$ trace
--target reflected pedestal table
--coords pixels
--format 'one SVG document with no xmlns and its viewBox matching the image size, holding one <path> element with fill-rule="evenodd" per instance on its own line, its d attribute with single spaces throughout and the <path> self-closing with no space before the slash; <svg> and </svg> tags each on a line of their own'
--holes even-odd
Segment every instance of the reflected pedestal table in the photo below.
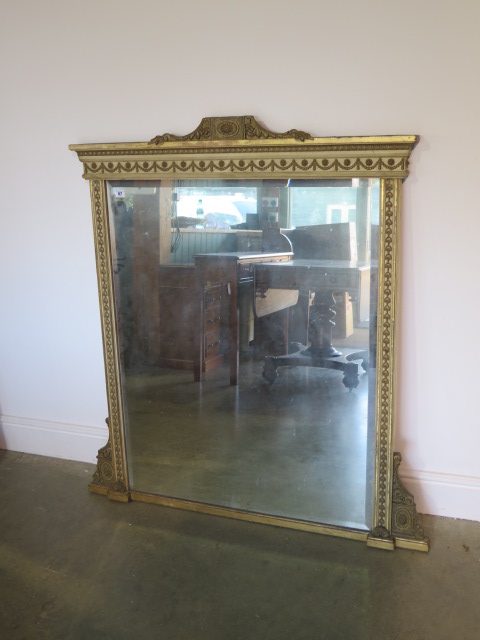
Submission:
<svg viewBox="0 0 480 640">
<path fill-rule="evenodd" d="M 255 267 L 256 284 L 257 290 L 261 292 L 271 288 L 294 289 L 314 291 L 315 296 L 310 327 L 310 346 L 299 345 L 296 352 L 280 356 L 266 356 L 263 375 L 269 382 L 273 382 L 278 374 L 278 368 L 287 366 L 292 367 L 301 366 L 333 369 L 344 372 L 343 383 L 350 391 L 359 383 L 359 366 L 356 361 L 361 360 L 365 371 L 368 366 L 368 350 L 345 349 L 340 353 L 332 344 L 332 329 L 334 325 L 335 307 L 334 292 L 347 291 L 353 294 L 359 294 L 362 278 L 365 271 L 370 271 L 370 265 L 356 262 L 329 260 L 294 260 L 287 263 L 264 263 Z"/>
</svg>

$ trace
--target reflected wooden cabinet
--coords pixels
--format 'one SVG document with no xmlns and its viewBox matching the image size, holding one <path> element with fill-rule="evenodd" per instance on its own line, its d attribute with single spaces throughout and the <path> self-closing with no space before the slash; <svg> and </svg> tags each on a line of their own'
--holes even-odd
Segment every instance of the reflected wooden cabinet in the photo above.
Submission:
<svg viewBox="0 0 480 640">
<path fill-rule="evenodd" d="M 196 353 L 197 342 L 196 337 L 199 326 L 199 319 L 202 308 L 203 314 L 201 325 L 203 349 L 202 370 L 209 371 L 224 362 L 229 343 L 225 336 L 228 329 L 229 316 L 227 286 L 220 282 L 207 285 L 200 295 L 204 298 L 200 301 L 196 285 L 196 273 L 194 265 L 161 265 L 159 272 L 159 299 L 160 303 L 159 326 L 159 355 L 158 366 L 193 371 Z"/>
<path fill-rule="evenodd" d="M 198 313 L 196 307 L 194 265 L 159 265 L 159 326 L 160 356 L 158 362 L 159 366 L 177 369 L 193 369 L 194 339 L 194 329 L 197 323 Z"/>
<path fill-rule="evenodd" d="M 122 328 L 120 332 L 134 335 L 134 348 L 129 358 L 129 366 L 137 370 L 146 359 L 151 365 L 186 370 L 194 370 L 195 362 L 201 360 L 201 370 L 206 373 L 224 363 L 233 349 L 232 362 L 237 363 L 240 346 L 240 324 L 236 317 L 242 312 L 242 291 L 248 286 L 243 297 L 243 306 L 252 309 L 254 300 L 253 277 L 253 264 L 265 261 L 290 259 L 290 254 L 281 255 L 266 253 L 233 252 L 220 254 L 208 254 L 196 257 L 195 265 L 144 265 L 144 270 L 149 272 L 158 270 L 158 287 L 155 279 L 149 278 L 149 292 L 158 290 L 158 301 L 152 304 L 149 297 L 144 301 L 145 291 L 143 286 L 134 287 L 133 304 L 135 311 L 132 318 L 125 318 L 125 322 L 136 324 L 137 330 L 133 332 L 131 326 Z M 272 343 L 271 321 L 278 324 L 278 318 L 274 313 L 272 318 L 263 322 L 257 320 L 256 327 L 257 344 Z M 281 350 L 285 345 L 283 339 L 275 349 Z M 145 331 L 149 340 L 142 340 Z M 201 341 L 196 340 L 200 330 Z"/>
<path fill-rule="evenodd" d="M 227 285 L 221 282 L 211 283 L 199 294 L 203 297 L 200 307 L 203 311 L 201 318 L 201 326 L 203 346 L 203 352 L 202 371 L 208 371 L 223 363 L 225 353 L 228 348 L 228 342 L 225 336 L 228 328 L 228 294 Z M 199 314 L 197 312 L 196 322 L 198 323 Z"/>
<path fill-rule="evenodd" d="M 240 345 L 240 287 L 254 283 L 255 265 L 265 262 L 279 262 L 291 260 L 292 252 L 275 253 L 267 252 L 260 253 L 252 252 L 227 252 L 196 255 L 195 262 L 197 289 L 197 298 L 201 303 L 199 335 L 195 348 L 196 358 L 194 368 L 195 380 L 200 381 L 204 372 L 221 362 L 222 345 L 228 341 L 228 348 L 231 385 L 236 385 L 238 381 Z M 227 326 L 226 339 L 222 340 L 222 330 Z M 256 294 L 252 288 L 252 296 Z"/>
</svg>

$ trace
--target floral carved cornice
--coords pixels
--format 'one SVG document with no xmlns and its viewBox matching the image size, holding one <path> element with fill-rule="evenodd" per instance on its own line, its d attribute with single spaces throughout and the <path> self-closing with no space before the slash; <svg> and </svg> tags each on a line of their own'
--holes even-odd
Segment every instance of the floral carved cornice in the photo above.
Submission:
<svg viewBox="0 0 480 640">
<path fill-rule="evenodd" d="M 308 133 L 294 128 L 281 134 L 270 131 L 252 116 L 205 117 L 194 131 L 184 136 L 167 133 L 154 137 L 150 142 L 70 145 L 70 149 L 76 151 L 84 166 L 84 178 L 89 179 L 156 179 L 181 177 L 185 179 L 208 178 L 280 178 L 294 176 L 301 178 L 340 177 L 381 177 L 404 178 L 408 173 L 408 159 L 412 149 L 418 140 L 418 136 L 378 136 L 314 138 Z"/>
<path fill-rule="evenodd" d="M 341 173 L 370 175 L 374 172 L 403 173 L 407 171 L 407 158 L 401 158 L 324 158 L 320 160 L 311 157 L 299 159 L 271 158 L 265 158 L 218 160 L 187 159 L 179 160 L 109 161 L 111 162 L 93 161 L 84 163 L 85 173 L 90 177 L 126 177 L 132 175 L 144 177 L 148 175 L 159 176 L 173 174 L 181 175 L 194 174 L 198 177 L 210 174 L 246 174 L 247 179 L 252 172 L 258 174 L 264 173 L 269 174 L 286 172 L 294 174 L 320 174 Z"/>
</svg>

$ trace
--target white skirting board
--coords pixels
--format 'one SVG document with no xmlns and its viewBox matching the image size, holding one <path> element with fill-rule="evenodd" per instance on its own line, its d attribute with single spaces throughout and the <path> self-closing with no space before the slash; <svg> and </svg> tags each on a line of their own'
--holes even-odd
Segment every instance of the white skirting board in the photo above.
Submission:
<svg viewBox="0 0 480 640">
<path fill-rule="evenodd" d="M 0 417 L 0 449 L 3 449 L 90 463 L 95 463 L 98 450 L 106 444 L 108 439 L 108 429 L 106 425 L 96 427 L 30 419 L 4 415 Z"/>
<path fill-rule="evenodd" d="M 8 416 L 0 416 L 0 449 L 4 449 L 91 463 L 95 463 L 98 450 L 107 443 L 108 431 L 107 426 L 96 427 L 37 420 Z M 400 478 L 406 489 L 413 494 L 418 513 L 480 521 L 480 478 L 476 477 L 420 471 L 401 468 Z"/>
<path fill-rule="evenodd" d="M 478 477 L 438 473 L 406 469 L 400 469 L 400 479 L 405 488 L 413 495 L 418 513 L 476 521 L 480 521 L 480 478 Z"/>
</svg>

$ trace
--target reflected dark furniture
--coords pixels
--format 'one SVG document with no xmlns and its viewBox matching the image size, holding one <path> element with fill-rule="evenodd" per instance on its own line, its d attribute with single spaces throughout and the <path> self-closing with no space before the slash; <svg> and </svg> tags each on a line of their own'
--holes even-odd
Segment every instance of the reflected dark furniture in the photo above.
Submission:
<svg viewBox="0 0 480 640">
<path fill-rule="evenodd" d="M 362 280 L 371 270 L 370 265 L 340 260 L 294 260 L 287 263 L 263 263 L 255 266 L 256 289 L 266 291 L 271 288 L 292 289 L 315 292 L 315 298 L 312 306 L 309 332 L 310 346 L 301 346 L 298 352 L 280 356 L 266 356 L 263 376 L 272 383 L 276 378 L 278 368 L 285 366 L 299 366 L 316 367 L 340 370 L 344 373 L 343 384 L 351 390 L 358 385 L 358 364 L 354 361 L 361 360 L 364 370 L 368 367 L 368 350 L 344 349 L 342 354 L 332 345 L 332 328 L 334 324 L 335 310 L 334 293 L 344 291 L 355 293 L 360 290 Z"/>
<path fill-rule="evenodd" d="M 194 265 L 168 265 L 159 266 L 159 303 L 160 311 L 158 320 L 160 341 L 159 350 L 159 357 L 156 362 L 159 366 L 177 369 L 192 370 L 194 357 L 194 332 L 196 328 L 197 311 L 195 307 L 195 274 Z"/>
<path fill-rule="evenodd" d="M 230 371 L 230 383 L 234 385 L 238 384 L 239 366 L 239 286 L 253 282 L 255 266 L 265 261 L 274 264 L 291 260 L 293 253 L 288 252 L 233 252 L 202 254 L 194 256 L 195 264 L 196 292 L 200 329 L 196 334 L 194 369 L 194 381 L 202 380 L 203 372 L 220 364 L 224 359 L 221 351 L 222 337 L 222 323 L 215 323 L 216 312 L 228 306 L 229 313 L 227 335 Z"/>
<path fill-rule="evenodd" d="M 288 232 L 288 236 L 292 243 L 296 259 L 305 259 L 340 260 L 357 261 L 357 241 L 356 226 L 354 222 L 345 222 L 343 223 L 338 223 L 303 226 L 298 227 Z"/>
</svg>

